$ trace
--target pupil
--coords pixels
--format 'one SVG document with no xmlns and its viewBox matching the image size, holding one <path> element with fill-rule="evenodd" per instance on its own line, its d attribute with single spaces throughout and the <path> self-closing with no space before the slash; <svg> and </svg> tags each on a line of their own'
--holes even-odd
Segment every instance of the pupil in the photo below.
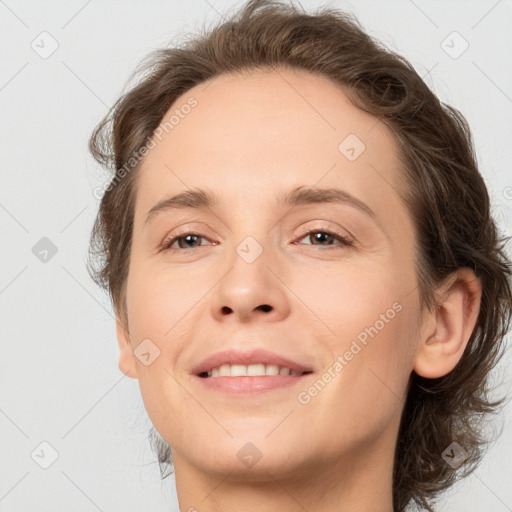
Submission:
<svg viewBox="0 0 512 512">
<path fill-rule="evenodd" d="M 324 237 L 331 237 L 333 236 L 327 233 L 320 232 L 315 234 L 314 235 L 315 239 L 320 242 L 322 242 L 321 238 Z M 324 241 L 326 241 L 325 239 Z"/>
<path fill-rule="evenodd" d="M 181 240 L 184 240 L 185 244 L 186 244 L 191 241 L 190 239 L 194 237 L 196 237 L 196 235 L 187 235 L 188 236 L 184 237 L 185 238 Z"/>
</svg>

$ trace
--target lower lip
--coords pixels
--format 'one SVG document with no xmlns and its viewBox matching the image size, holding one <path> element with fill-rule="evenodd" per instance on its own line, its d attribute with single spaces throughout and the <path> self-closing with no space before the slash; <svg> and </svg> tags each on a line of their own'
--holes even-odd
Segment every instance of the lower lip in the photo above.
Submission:
<svg viewBox="0 0 512 512">
<path fill-rule="evenodd" d="M 197 377 L 207 389 L 218 391 L 230 394 L 241 394 L 256 393 L 289 387 L 304 382 L 304 378 L 313 374 L 306 374 L 298 376 L 277 375 L 273 376 L 252 376 L 230 377 Z"/>
</svg>

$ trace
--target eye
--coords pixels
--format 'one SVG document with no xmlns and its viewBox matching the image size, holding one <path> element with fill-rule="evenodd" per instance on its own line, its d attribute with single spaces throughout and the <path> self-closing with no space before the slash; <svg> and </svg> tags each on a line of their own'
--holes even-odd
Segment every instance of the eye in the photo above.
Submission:
<svg viewBox="0 0 512 512">
<path fill-rule="evenodd" d="M 353 246 L 354 242 L 350 239 L 343 235 L 339 233 L 333 232 L 329 230 L 310 230 L 303 234 L 303 238 L 299 240 L 303 240 L 306 238 L 315 242 L 319 242 L 319 244 L 313 243 L 308 245 L 318 245 L 327 249 L 339 249 L 343 247 L 348 247 Z M 337 239 L 341 242 L 337 243 L 330 243 L 333 239 Z M 311 235 L 315 235 L 312 239 Z"/>
<path fill-rule="evenodd" d="M 196 245 L 197 240 L 206 239 L 205 237 L 197 233 L 192 232 L 180 233 L 182 234 L 174 235 L 166 239 L 162 245 L 162 250 L 165 250 L 173 252 L 179 251 L 184 252 L 195 249 L 196 247 L 200 247 L 201 245 Z M 171 246 L 178 242 L 178 247 L 174 248 Z"/>
<path fill-rule="evenodd" d="M 354 243 L 352 240 L 341 234 L 328 230 L 311 230 L 302 234 L 301 240 L 308 238 L 314 242 L 308 245 L 317 245 L 326 249 L 339 249 L 343 247 L 351 247 Z M 184 252 L 191 251 L 205 244 L 197 244 L 198 240 L 207 238 L 195 232 L 185 232 L 170 237 L 165 240 L 162 245 L 162 250 L 173 252 Z M 336 239 L 340 241 L 337 243 L 331 243 Z M 177 242 L 178 247 L 171 247 Z M 310 235 L 314 235 L 313 239 Z"/>
</svg>

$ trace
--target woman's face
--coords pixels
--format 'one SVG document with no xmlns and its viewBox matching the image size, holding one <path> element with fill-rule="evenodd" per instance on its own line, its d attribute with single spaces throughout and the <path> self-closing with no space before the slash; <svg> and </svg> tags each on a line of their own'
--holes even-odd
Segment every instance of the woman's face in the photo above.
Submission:
<svg viewBox="0 0 512 512">
<path fill-rule="evenodd" d="M 285 69 L 278 72 L 255 71 L 241 76 L 223 76 L 190 90 L 174 103 L 157 131 L 138 175 L 133 237 L 127 289 L 128 337 L 118 323 L 121 370 L 138 379 L 145 407 L 157 431 L 172 446 L 176 471 L 185 466 L 213 474 L 236 471 L 237 475 L 296 474 L 326 464 L 365 464 L 365 452 L 388 461 L 393 451 L 408 381 L 414 363 L 420 315 L 418 285 L 414 269 L 415 243 L 412 221 L 396 190 L 401 179 L 397 150 L 389 128 L 352 105 L 341 89 L 327 79 Z M 304 375 L 245 377 L 227 376 L 223 372 L 241 368 L 223 367 L 222 376 L 199 377 L 194 370 L 207 358 L 227 349 L 246 354 L 262 349 L 312 372 Z M 159 203 L 176 195 L 200 190 L 216 199 L 207 206 L 190 198 L 147 213 Z M 310 188 L 340 190 L 336 193 L 305 193 Z M 269 361 L 257 354 L 252 363 Z M 235 361 L 227 356 L 214 364 Z M 181 236 L 165 248 L 165 241 Z M 263 369 L 252 365 L 250 372 Z"/>
</svg>

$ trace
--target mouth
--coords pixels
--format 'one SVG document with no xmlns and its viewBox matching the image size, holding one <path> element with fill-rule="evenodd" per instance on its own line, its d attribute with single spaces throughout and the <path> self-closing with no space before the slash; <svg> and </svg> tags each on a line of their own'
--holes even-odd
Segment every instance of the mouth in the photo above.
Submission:
<svg viewBox="0 0 512 512">
<path fill-rule="evenodd" d="M 190 371 L 194 377 L 205 389 L 239 396 L 284 388 L 296 385 L 313 372 L 312 368 L 284 356 L 261 348 L 244 352 L 234 349 L 226 350 L 210 355 Z M 306 355 L 303 360 L 307 360 Z"/>
<path fill-rule="evenodd" d="M 242 365 L 236 364 L 224 364 L 198 374 L 199 377 L 204 378 L 235 377 L 254 377 L 277 376 L 291 376 L 296 377 L 312 373 L 312 370 L 301 371 L 297 371 L 285 366 L 281 366 L 273 364 L 261 364 Z"/>
</svg>

